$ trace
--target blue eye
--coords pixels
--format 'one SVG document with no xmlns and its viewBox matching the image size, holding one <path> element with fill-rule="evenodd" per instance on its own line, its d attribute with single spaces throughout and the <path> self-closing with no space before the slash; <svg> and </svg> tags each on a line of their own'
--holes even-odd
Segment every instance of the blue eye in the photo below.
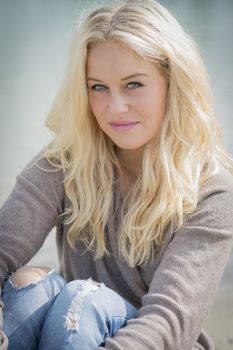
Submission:
<svg viewBox="0 0 233 350">
<path fill-rule="evenodd" d="M 91 86 L 91 90 L 98 91 L 102 91 L 106 89 L 107 88 L 103 85 L 99 84 L 94 84 L 96 85 Z"/>
<path fill-rule="evenodd" d="M 109 89 L 105 86 L 101 84 L 96 84 L 90 87 L 90 89 L 94 91 L 101 92 L 99 91 L 103 91 Z M 127 88 L 131 89 L 135 89 L 143 86 L 143 84 L 138 82 L 131 82 L 127 84 Z"/>
<path fill-rule="evenodd" d="M 134 89 L 140 87 L 141 87 L 144 85 L 138 82 L 131 82 L 126 85 L 131 89 Z"/>
</svg>

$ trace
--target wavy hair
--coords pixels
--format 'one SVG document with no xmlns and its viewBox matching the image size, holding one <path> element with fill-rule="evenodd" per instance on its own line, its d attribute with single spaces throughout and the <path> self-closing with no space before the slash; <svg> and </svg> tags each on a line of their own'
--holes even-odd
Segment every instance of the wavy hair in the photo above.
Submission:
<svg viewBox="0 0 233 350">
<path fill-rule="evenodd" d="M 74 249 L 78 240 L 82 240 L 88 249 L 95 251 L 95 259 L 109 253 L 105 243 L 105 228 L 108 222 L 113 199 L 113 188 L 115 183 L 114 166 L 120 171 L 121 166 L 117 158 L 112 140 L 100 129 L 90 108 L 86 83 L 86 63 L 88 52 L 94 45 L 111 40 L 115 40 L 147 60 L 154 62 L 168 81 L 168 92 L 167 111 L 159 136 L 153 139 L 145 146 L 141 173 L 134 185 L 122 202 L 121 211 L 121 219 L 118 232 L 119 252 L 131 267 L 148 263 L 154 256 L 155 249 L 163 244 L 165 233 L 170 224 L 174 226 L 174 230 L 178 230 L 184 222 L 184 217 L 197 208 L 199 189 L 208 178 L 217 172 L 220 164 L 232 172 L 231 158 L 227 154 L 224 149 L 221 133 L 212 111 L 212 94 L 209 86 L 208 77 L 197 47 L 192 38 L 185 32 L 177 21 L 163 6 L 152 0 L 127 0 L 108 5 L 103 5 L 83 13 L 73 39 L 68 64 L 66 75 L 46 120 L 46 126 L 55 133 L 54 139 L 45 149 L 44 156 L 51 162 L 56 158 L 55 166 L 64 170 L 64 187 L 71 206 L 62 214 L 65 225 L 69 225 L 67 237 L 69 243 Z"/>
</svg>

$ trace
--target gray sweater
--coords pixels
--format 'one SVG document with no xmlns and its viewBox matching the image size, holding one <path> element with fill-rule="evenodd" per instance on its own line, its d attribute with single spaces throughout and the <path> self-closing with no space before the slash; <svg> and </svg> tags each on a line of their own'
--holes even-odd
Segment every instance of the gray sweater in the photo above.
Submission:
<svg viewBox="0 0 233 350">
<path fill-rule="evenodd" d="M 0 212 L 0 281 L 2 286 L 8 274 L 29 261 L 41 247 L 47 235 L 53 227 L 57 226 L 57 243 L 60 265 L 60 273 L 67 281 L 92 277 L 95 281 L 101 281 L 125 298 L 138 309 L 137 317 L 129 321 L 126 327 L 119 330 L 114 337 L 107 340 L 105 347 L 98 347 L 99 350 L 180 350 L 203 349 L 213 350 L 214 346 L 208 336 L 202 329 L 203 323 L 209 312 L 233 243 L 233 177 L 222 167 L 218 174 L 209 179 L 200 191 L 198 209 L 188 217 L 182 228 L 174 234 L 170 226 L 166 232 L 164 244 L 156 254 L 153 262 L 143 267 L 130 268 L 125 261 L 119 257 L 116 234 L 119 223 L 119 213 L 120 203 L 114 186 L 111 214 L 106 230 L 106 240 L 107 248 L 112 254 L 97 260 L 93 259 L 93 253 L 89 251 L 82 255 L 86 247 L 78 241 L 76 252 L 70 248 L 66 239 L 67 226 L 57 222 L 56 218 L 68 204 L 64 191 L 62 171 L 46 172 L 41 168 L 52 169 L 54 168 L 43 158 L 38 164 L 28 169 L 26 167 L 17 178 L 16 185 Z M 6 349 L 6 339 L 0 349 Z M 40 157 L 37 155 L 30 164 Z"/>
</svg>

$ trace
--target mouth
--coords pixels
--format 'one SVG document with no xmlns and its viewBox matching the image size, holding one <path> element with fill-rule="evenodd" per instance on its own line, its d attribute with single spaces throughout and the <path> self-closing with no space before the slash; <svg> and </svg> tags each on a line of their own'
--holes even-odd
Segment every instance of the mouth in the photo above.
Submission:
<svg viewBox="0 0 233 350">
<path fill-rule="evenodd" d="M 120 121 L 118 122 L 111 122 L 110 124 L 114 126 L 122 126 L 133 125 L 138 124 L 138 122 L 132 121 Z"/>
<path fill-rule="evenodd" d="M 139 122 L 127 121 L 122 121 L 118 122 L 114 122 L 110 123 L 111 126 L 114 131 L 125 131 L 129 130 L 133 128 L 138 124 L 139 124 Z"/>
</svg>

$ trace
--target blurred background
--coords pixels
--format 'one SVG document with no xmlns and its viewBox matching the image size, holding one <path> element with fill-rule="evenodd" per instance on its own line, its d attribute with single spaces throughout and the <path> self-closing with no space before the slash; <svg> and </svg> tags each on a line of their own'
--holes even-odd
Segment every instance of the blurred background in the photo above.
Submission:
<svg viewBox="0 0 233 350">
<path fill-rule="evenodd" d="M 82 0 L 0 0 L 0 151 L 0 206 L 4 203 L 15 182 L 15 177 L 32 157 L 51 140 L 52 136 L 44 126 L 44 121 L 64 73 L 70 40 L 80 12 L 87 7 L 92 7 L 102 1 Z M 170 9 L 186 30 L 192 35 L 199 45 L 210 77 L 215 97 L 215 109 L 217 118 L 222 126 L 226 147 L 233 157 L 232 119 L 233 99 L 232 85 L 233 77 L 233 47 L 232 43 L 233 29 L 233 0 L 160 0 L 161 4 Z M 212 309 L 206 322 L 205 327 L 215 341 L 217 350 L 229 350 L 233 348 L 233 254 L 231 254 Z M 54 237 L 56 233 L 52 231 L 42 249 L 29 263 L 58 266 Z"/>
</svg>

